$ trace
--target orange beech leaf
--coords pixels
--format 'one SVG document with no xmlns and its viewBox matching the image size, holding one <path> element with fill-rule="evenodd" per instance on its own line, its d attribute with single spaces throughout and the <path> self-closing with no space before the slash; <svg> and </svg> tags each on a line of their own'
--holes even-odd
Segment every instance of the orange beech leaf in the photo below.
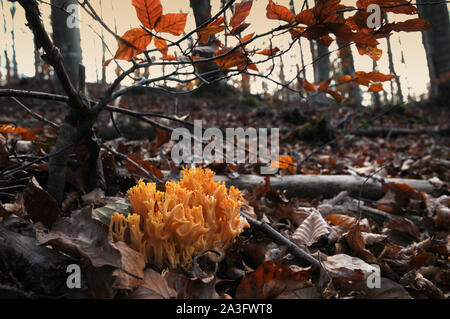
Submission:
<svg viewBox="0 0 450 319">
<path fill-rule="evenodd" d="M 261 51 L 255 52 L 258 54 L 260 54 L 268 56 L 272 56 L 277 54 L 280 50 L 278 47 L 277 47 L 270 49 L 266 49 Z"/>
<path fill-rule="evenodd" d="M 357 3 L 358 8 L 366 9 L 369 4 L 376 4 L 386 8 L 382 8 L 383 12 L 389 12 L 401 14 L 408 14 L 410 15 L 417 14 L 417 8 L 408 3 L 411 1 L 403 0 L 358 0 Z M 392 6 L 390 9 L 386 7 Z"/>
<path fill-rule="evenodd" d="M 341 76 L 335 79 L 338 82 L 347 82 L 352 80 L 352 77 L 349 75 L 345 75 Z"/>
<path fill-rule="evenodd" d="M 226 34 L 227 35 L 238 35 L 248 28 L 251 25 L 248 23 L 244 23 L 232 29 L 231 32 Z"/>
<path fill-rule="evenodd" d="M 225 19 L 223 18 L 225 17 L 220 17 L 206 26 L 207 27 L 200 29 L 197 33 L 199 37 L 199 43 L 203 44 L 208 43 L 210 36 L 218 33 L 223 31 L 226 27 L 223 23 Z"/>
<path fill-rule="evenodd" d="M 296 171 L 295 172 L 294 164 L 293 160 L 291 156 L 281 156 L 280 154 L 278 161 L 274 161 L 271 163 L 271 167 L 274 168 L 284 169 L 288 169 L 292 175 L 295 175 Z"/>
<path fill-rule="evenodd" d="M 132 0 L 132 4 L 136 9 L 137 14 L 138 18 L 142 24 L 146 27 L 150 29 L 154 29 L 156 24 L 162 16 L 163 10 L 160 0 Z"/>
<path fill-rule="evenodd" d="M 330 46 L 333 41 L 333 40 L 329 35 L 325 35 L 325 36 L 320 37 L 316 40 L 320 43 L 328 47 L 329 46 Z"/>
<path fill-rule="evenodd" d="M 313 10 L 312 9 L 308 9 L 301 12 L 295 17 L 295 20 L 299 23 L 304 24 L 310 26 L 314 25 L 316 22 L 316 21 Z"/>
<path fill-rule="evenodd" d="M 252 39 L 255 33 L 250 33 L 252 34 L 247 35 L 242 38 L 241 39 L 241 43 L 244 44 L 246 44 L 244 43 Z"/>
<path fill-rule="evenodd" d="M 358 11 L 352 16 L 346 19 L 346 24 L 350 26 L 353 30 L 362 31 L 366 31 L 368 32 L 372 30 L 367 27 L 367 21 L 371 13 L 369 13 L 365 11 Z"/>
<path fill-rule="evenodd" d="M 409 32 L 424 31 L 432 27 L 432 24 L 431 24 L 424 19 L 418 18 L 414 18 L 416 19 L 410 19 L 403 22 L 394 23 L 386 25 L 381 28 L 382 32 L 386 32 L 388 33 L 391 31 L 401 32 L 399 31 Z"/>
<path fill-rule="evenodd" d="M 289 30 L 289 31 L 292 37 L 292 39 L 295 39 L 301 36 L 303 36 L 306 30 L 306 28 L 304 27 L 294 27 Z"/>
<path fill-rule="evenodd" d="M 243 65 L 247 60 L 247 58 L 245 54 L 240 50 L 236 50 L 230 53 L 227 53 L 231 50 L 229 49 L 225 49 L 221 50 L 218 50 L 215 55 L 216 57 L 224 55 L 223 57 L 217 58 L 214 62 L 222 68 L 220 69 L 227 70 L 234 67 Z"/>
<path fill-rule="evenodd" d="M 162 16 L 158 22 L 155 27 L 155 31 L 158 32 L 170 33 L 171 34 L 177 36 L 181 35 L 184 31 L 186 25 L 187 17 L 187 13 L 170 13 Z"/>
<path fill-rule="evenodd" d="M 269 0 L 269 3 L 266 8 L 267 12 L 266 16 L 269 19 L 281 20 L 292 24 L 293 23 L 295 22 L 295 18 L 292 12 L 286 7 L 281 5 L 277 5 L 271 0 Z"/>
<path fill-rule="evenodd" d="M 370 82 L 370 80 L 369 80 L 365 77 L 366 73 L 367 72 L 359 71 L 357 72 L 355 72 L 354 80 L 360 85 L 369 86 Z"/>
<path fill-rule="evenodd" d="M 379 84 L 372 84 L 369 89 L 368 92 L 378 92 L 383 91 L 383 87 L 381 83 L 377 83 Z"/>
<path fill-rule="evenodd" d="M 235 4 L 234 9 L 234 14 L 230 21 L 230 25 L 233 29 L 241 25 L 245 20 L 249 14 L 251 10 L 253 2 L 253 0 L 247 0 L 249 1 L 244 1 L 238 4 Z"/>
<path fill-rule="evenodd" d="M 168 46 L 166 40 L 157 38 L 155 36 L 154 42 L 157 49 L 162 53 L 163 57 L 166 57 L 168 52 Z"/>
<path fill-rule="evenodd" d="M 381 73 L 376 71 L 374 71 L 366 74 L 365 77 L 366 78 L 372 81 L 379 82 L 383 82 L 392 80 L 392 79 L 396 77 L 394 75 L 386 74 Z"/>
<path fill-rule="evenodd" d="M 324 89 L 323 91 L 328 94 L 332 96 L 337 102 L 342 102 L 343 98 L 338 92 L 327 89 Z"/>
<path fill-rule="evenodd" d="M 364 45 L 356 44 L 356 46 L 360 55 L 367 55 L 372 59 L 376 61 L 378 61 L 381 57 L 383 51 L 382 50 L 375 47 Z"/>
<path fill-rule="evenodd" d="M 167 61 L 177 61 L 177 58 L 173 55 L 169 54 L 165 56 L 163 56 L 162 60 Z"/>
<path fill-rule="evenodd" d="M 252 63 L 250 59 L 249 62 L 247 66 L 247 69 L 252 70 L 259 72 L 259 70 L 256 65 L 257 64 Z"/>
<path fill-rule="evenodd" d="M 307 28 L 304 34 L 304 36 L 310 40 L 317 40 L 322 37 L 328 36 L 328 34 L 332 31 L 325 25 L 321 24 L 317 24 Z"/>
<path fill-rule="evenodd" d="M 364 45 L 372 47 L 376 47 L 379 43 L 374 35 L 364 31 L 360 31 L 355 33 L 351 33 L 348 37 L 343 37 L 348 39 L 349 40 L 354 41 L 356 44 L 360 45 Z"/>
<path fill-rule="evenodd" d="M 317 0 L 315 7 L 313 9 L 314 15 L 318 21 L 323 22 L 329 22 L 333 20 L 341 19 L 337 13 L 335 12 L 346 8 L 352 8 L 352 7 L 339 4 L 341 0 Z"/>
<path fill-rule="evenodd" d="M 152 39 L 152 38 L 146 31 L 141 28 L 135 28 L 126 32 L 118 41 L 119 47 L 113 59 L 124 60 L 129 60 L 145 51 Z M 104 67 L 108 66 L 112 59 L 105 61 Z"/>
<path fill-rule="evenodd" d="M 298 79 L 301 85 L 305 90 L 307 92 L 313 92 L 317 91 L 317 90 L 314 84 L 311 83 L 305 79 L 302 79 L 300 78 Z"/>
<path fill-rule="evenodd" d="M 328 87 L 331 82 L 332 78 L 330 78 L 326 80 L 319 83 L 318 82 L 319 86 L 318 90 L 326 90 L 324 89 L 328 88 Z"/>
<path fill-rule="evenodd" d="M 36 132 L 19 126 L 6 125 L 4 124 L 5 125 L 0 125 L 0 133 L 11 133 L 16 134 L 21 136 L 24 140 L 33 141 L 36 139 Z"/>
<path fill-rule="evenodd" d="M 216 57 L 220 56 L 225 55 L 225 56 L 218 58 L 214 61 L 222 70 L 228 70 L 234 67 L 238 67 L 239 70 L 242 70 L 246 68 L 252 70 L 259 71 L 255 64 L 250 60 L 243 50 L 236 49 L 230 53 L 230 49 L 217 50 L 215 54 Z"/>
<path fill-rule="evenodd" d="M 346 215 L 338 214 L 331 214 L 326 217 L 326 220 L 336 226 L 342 225 L 343 226 L 348 230 L 350 230 L 355 223 L 357 218 Z"/>
<path fill-rule="evenodd" d="M 309 274 L 305 271 L 294 272 L 289 266 L 278 263 L 274 261 L 266 261 L 254 271 L 246 274 L 236 290 L 236 299 L 269 299 L 276 298 L 284 293 L 295 291 L 301 291 L 302 288 L 309 287 L 312 285 L 310 281 Z"/>
</svg>

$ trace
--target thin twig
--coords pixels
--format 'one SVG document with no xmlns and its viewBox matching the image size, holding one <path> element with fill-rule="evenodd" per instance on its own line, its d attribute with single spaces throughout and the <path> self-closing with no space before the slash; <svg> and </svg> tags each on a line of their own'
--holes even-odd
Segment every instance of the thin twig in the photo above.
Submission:
<svg viewBox="0 0 450 319">
<path fill-rule="evenodd" d="M 241 210 L 241 215 L 246 218 L 249 223 L 253 228 L 261 231 L 265 233 L 270 238 L 276 242 L 283 244 L 288 246 L 288 248 L 294 256 L 308 262 L 314 266 L 319 268 L 323 268 L 320 262 L 316 259 L 310 254 L 288 239 L 266 223 L 257 220 L 244 213 Z"/>
<path fill-rule="evenodd" d="M 52 128 L 59 129 L 59 125 L 58 125 L 53 122 L 34 112 L 22 103 L 17 99 L 15 97 L 11 97 L 15 102 L 32 116 L 38 120 L 43 122 L 48 125 L 52 127 Z"/>
</svg>

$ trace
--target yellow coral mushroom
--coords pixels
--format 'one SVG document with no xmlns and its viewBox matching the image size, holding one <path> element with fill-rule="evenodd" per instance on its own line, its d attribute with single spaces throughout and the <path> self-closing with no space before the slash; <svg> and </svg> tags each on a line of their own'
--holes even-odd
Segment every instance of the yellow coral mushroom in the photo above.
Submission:
<svg viewBox="0 0 450 319">
<path fill-rule="evenodd" d="M 142 253 L 145 257 L 147 263 L 151 263 L 159 267 L 167 266 L 174 268 L 181 266 L 185 268 L 190 268 L 194 256 L 207 249 L 212 249 L 224 252 L 238 235 L 249 225 L 245 219 L 239 215 L 243 200 L 240 196 L 240 191 L 233 187 L 227 188 L 223 182 L 217 182 L 213 180 L 214 172 L 208 169 L 197 168 L 183 169 L 182 178 L 179 182 L 166 182 L 166 192 L 157 191 L 155 183 L 145 183 L 141 180 L 138 185 L 128 190 L 128 195 L 131 205 L 132 213 L 127 217 L 117 213 L 111 218 L 110 230 L 115 240 L 125 241 L 134 249 Z"/>
</svg>

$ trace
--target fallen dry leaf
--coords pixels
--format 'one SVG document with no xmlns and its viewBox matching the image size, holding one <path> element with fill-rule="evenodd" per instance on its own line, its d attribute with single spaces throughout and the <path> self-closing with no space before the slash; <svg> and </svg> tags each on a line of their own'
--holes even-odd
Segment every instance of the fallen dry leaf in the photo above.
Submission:
<svg viewBox="0 0 450 319">
<path fill-rule="evenodd" d="M 152 269 L 146 269 L 144 275 L 142 283 L 130 296 L 130 298 L 135 299 L 168 299 L 176 297 L 176 291 L 169 287 L 166 280 L 164 276 L 157 272 Z"/>
<path fill-rule="evenodd" d="M 127 290 L 131 291 L 133 290 L 142 284 L 144 277 L 144 273 L 145 263 L 144 256 L 140 253 L 134 250 L 122 242 L 119 241 L 115 243 L 111 243 L 111 245 L 121 252 L 121 262 L 122 266 L 121 269 L 115 269 L 112 276 L 116 278 L 112 286 L 112 287 L 116 289 Z"/>
<path fill-rule="evenodd" d="M 23 193 L 24 203 L 25 208 L 27 213 L 34 222 L 41 222 L 47 227 L 51 227 L 61 214 L 61 211 L 56 200 L 47 192 L 41 187 L 36 179 L 33 176 Z"/>
<path fill-rule="evenodd" d="M 310 246 L 317 242 L 320 237 L 329 234 L 330 230 L 328 225 L 320 213 L 316 208 L 311 213 L 295 231 L 292 237 L 295 242 L 305 244 L 306 246 Z"/>
<path fill-rule="evenodd" d="M 51 230 L 45 228 L 43 224 L 39 223 L 35 224 L 37 242 L 41 245 L 49 245 L 56 249 L 64 252 L 70 255 L 74 256 L 87 258 L 94 267 L 111 266 L 117 268 L 121 268 L 121 256 L 120 251 L 111 245 L 107 231 L 102 223 L 92 218 L 92 208 L 88 207 L 76 212 L 73 212 L 71 216 L 62 218 L 55 223 Z"/>
<path fill-rule="evenodd" d="M 246 275 L 237 288 L 236 293 L 236 298 L 243 299 L 259 299 L 276 298 L 283 293 L 300 289 L 310 286 L 309 275 L 304 271 L 296 272 L 292 270 L 287 266 L 273 261 L 268 261 L 254 271 Z"/>
</svg>

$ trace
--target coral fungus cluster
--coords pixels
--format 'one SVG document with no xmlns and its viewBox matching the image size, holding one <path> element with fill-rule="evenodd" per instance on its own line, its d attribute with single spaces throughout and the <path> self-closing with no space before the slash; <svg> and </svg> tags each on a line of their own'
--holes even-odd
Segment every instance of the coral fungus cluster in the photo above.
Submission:
<svg viewBox="0 0 450 319">
<path fill-rule="evenodd" d="M 182 170 L 183 178 L 178 182 L 166 182 L 166 192 L 157 191 L 155 183 L 145 183 L 141 180 L 138 185 L 127 191 L 133 213 L 126 217 L 117 213 L 111 218 L 110 230 L 115 240 L 125 241 L 134 249 L 142 253 L 145 257 L 147 262 L 159 267 L 168 266 L 172 268 L 182 267 L 190 268 L 193 257 L 206 249 L 212 249 L 224 252 L 238 235 L 249 225 L 245 219 L 240 216 L 240 209 L 243 201 L 240 197 L 240 191 L 233 187 L 228 188 L 221 182 L 213 181 L 214 172 L 208 169 L 196 168 Z"/>
</svg>

